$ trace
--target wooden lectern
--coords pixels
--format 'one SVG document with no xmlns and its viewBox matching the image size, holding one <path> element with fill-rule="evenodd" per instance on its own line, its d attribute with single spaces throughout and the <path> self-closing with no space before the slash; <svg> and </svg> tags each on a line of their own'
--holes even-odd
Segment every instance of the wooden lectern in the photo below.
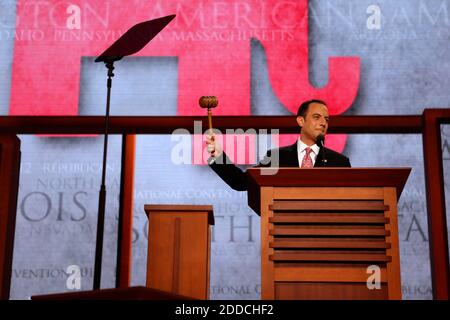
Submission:
<svg viewBox="0 0 450 320">
<path fill-rule="evenodd" d="M 2 134 L 0 137 L 0 299 L 4 300 L 9 299 L 10 287 L 12 269 L 14 238 L 19 181 L 20 167 L 20 141 L 16 135 L 10 135 Z"/>
<path fill-rule="evenodd" d="M 397 203 L 410 172 L 411 168 L 315 168 L 311 169 L 293 168 L 254 168 L 247 170 L 249 177 L 248 204 L 261 217 L 261 299 L 401 299 L 401 290 L 397 211 Z"/>
<path fill-rule="evenodd" d="M 209 293 L 210 257 L 211 225 L 214 225 L 213 207 L 208 205 L 145 205 L 144 208 L 149 220 L 147 287 L 185 296 L 197 299 L 209 299 Z"/>
</svg>

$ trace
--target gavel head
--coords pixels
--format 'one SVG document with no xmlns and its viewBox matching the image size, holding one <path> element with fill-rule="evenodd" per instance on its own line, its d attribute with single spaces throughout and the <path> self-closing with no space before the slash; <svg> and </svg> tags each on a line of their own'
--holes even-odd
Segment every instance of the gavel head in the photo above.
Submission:
<svg viewBox="0 0 450 320">
<path fill-rule="evenodd" d="M 199 104 L 201 108 L 210 109 L 217 107 L 218 103 L 218 101 L 217 97 L 213 96 L 202 96 L 199 100 Z"/>
</svg>

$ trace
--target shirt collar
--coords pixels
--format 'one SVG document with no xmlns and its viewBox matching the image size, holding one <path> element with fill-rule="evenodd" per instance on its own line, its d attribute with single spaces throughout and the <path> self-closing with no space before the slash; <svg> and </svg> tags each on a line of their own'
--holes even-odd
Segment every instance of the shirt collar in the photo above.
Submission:
<svg viewBox="0 0 450 320">
<path fill-rule="evenodd" d="M 298 153 L 300 153 L 304 151 L 308 146 L 302 141 L 301 140 L 299 136 L 297 143 L 297 147 Z M 318 155 L 319 151 L 320 151 L 320 147 L 315 144 L 311 146 L 310 147 L 315 154 Z"/>
</svg>

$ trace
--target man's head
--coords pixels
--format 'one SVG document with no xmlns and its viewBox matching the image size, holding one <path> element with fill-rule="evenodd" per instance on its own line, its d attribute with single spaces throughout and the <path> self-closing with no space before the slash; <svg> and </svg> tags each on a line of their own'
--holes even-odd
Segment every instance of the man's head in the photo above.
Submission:
<svg viewBox="0 0 450 320">
<path fill-rule="evenodd" d="M 327 133 L 329 118 L 328 110 L 326 105 L 324 101 L 318 100 L 309 100 L 302 103 L 299 108 L 297 114 L 297 122 L 301 129 L 301 140 L 308 145 L 312 145 L 315 144 L 317 136 L 321 135 L 325 135 Z"/>
</svg>

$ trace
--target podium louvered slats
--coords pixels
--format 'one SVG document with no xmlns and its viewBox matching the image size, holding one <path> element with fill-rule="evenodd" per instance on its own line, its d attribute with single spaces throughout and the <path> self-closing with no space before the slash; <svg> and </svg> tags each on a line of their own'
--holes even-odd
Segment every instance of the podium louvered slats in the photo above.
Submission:
<svg viewBox="0 0 450 320">
<path fill-rule="evenodd" d="M 299 201 L 276 201 L 268 207 L 273 211 L 273 216 L 269 218 L 269 234 L 274 239 L 269 243 L 269 247 L 274 249 L 273 254 L 269 255 L 270 260 L 276 262 L 340 262 L 355 263 L 359 262 L 376 263 L 385 263 L 392 260 L 386 253 L 386 249 L 392 248 L 390 244 L 385 241 L 386 237 L 390 236 L 390 231 L 385 228 L 390 219 L 384 216 L 384 210 L 390 209 L 381 201 L 343 201 L 339 200 L 317 201 Z"/>
<path fill-rule="evenodd" d="M 304 249 L 318 249 L 316 248 L 325 249 L 384 249 L 391 248 L 391 244 L 383 241 L 368 241 L 365 239 L 357 239 L 357 241 L 353 241 L 350 239 L 343 239 L 327 238 L 323 239 L 313 238 L 303 238 L 299 239 L 286 239 L 284 240 L 278 239 L 274 242 L 270 242 L 269 247 L 277 249 L 289 249 L 293 248 Z"/>
<path fill-rule="evenodd" d="M 269 218 L 269 223 L 283 223 L 287 224 L 291 223 L 294 224 L 298 223 L 307 224 L 309 223 L 314 224 L 325 224 L 329 223 L 338 224 L 382 224 L 389 223 L 389 219 L 384 217 L 382 214 L 377 215 L 373 214 L 342 214 L 336 213 L 332 214 L 302 213 L 296 214 L 278 214 L 274 217 Z"/>
<path fill-rule="evenodd" d="M 269 255 L 269 259 L 273 261 L 292 261 L 325 262 L 359 262 L 380 263 L 391 262 L 391 257 L 388 256 L 383 252 L 372 253 L 364 252 L 337 251 L 333 252 L 329 251 L 315 252 L 302 251 L 290 252 L 286 252 L 276 251 L 276 253 L 272 255 Z"/>
<path fill-rule="evenodd" d="M 280 236 L 311 236 L 309 235 L 324 236 L 330 235 L 339 236 L 389 236 L 390 232 L 385 230 L 384 227 L 371 227 L 363 226 L 359 227 L 351 226 L 322 226 L 283 226 L 275 227 L 274 229 L 269 231 L 269 235 Z"/>
<path fill-rule="evenodd" d="M 296 211 L 298 212 L 307 210 L 310 211 L 312 210 L 317 211 L 328 211 L 326 210 L 334 211 L 338 210 L 347 211 L 375 211 L 382 212 L 390 208 L 381 201 L 350 201 L 334 200 L 324 201 L 306 200 L 301 201 L 277 201 L 273 204 L 269 206 L 269 209 L 273 211 Z"/>
</svg>

